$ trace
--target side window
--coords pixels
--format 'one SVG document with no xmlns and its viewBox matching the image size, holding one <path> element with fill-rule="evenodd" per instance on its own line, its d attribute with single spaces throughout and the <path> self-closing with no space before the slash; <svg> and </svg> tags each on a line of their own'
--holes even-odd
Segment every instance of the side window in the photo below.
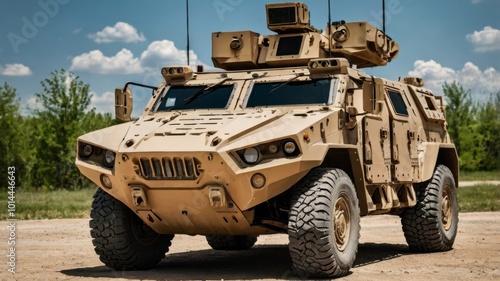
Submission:
<svg viewBox="0 0 500 281">
<path fill-rule="evenodd" d="M 408 113 L 406 105 L 401 94 L 401 93 L 390 90 L 388 90 L 389 97 L 393 106 L 394 110 L 395 110 L 396 114 L 404 116 L 408 116 Z"/>
</svg>

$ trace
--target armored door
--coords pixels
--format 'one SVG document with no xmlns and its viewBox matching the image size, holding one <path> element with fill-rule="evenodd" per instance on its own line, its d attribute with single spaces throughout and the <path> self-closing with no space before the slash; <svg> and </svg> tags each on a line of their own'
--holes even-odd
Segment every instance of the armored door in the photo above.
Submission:
<svg viewBox="0 0 500 281">
<path fill-rule="evenodd" d="M 409 101 L 405 92 L 398 89 L 386 88 L 387 101 L 390 114 L 391 137 L 390 137 L 392 158 L 391 163 L 392 178 L 394 182 L 408 182 L 413 180 L 413 167 L 412 160 L 416 154 L 416 148 L 415 133 L 412 127 L 411 120 L 409 112 L 412 110 L 409 105 Z"/>
<path fill-rule="evenodd" d="M 389 112 L 384 108 L 378 115 L 365 116 L 363 119 L 363 133 L 365 176 L 368 183 L 375 184 L 380 184 L 389 183 L 391 180 L 391 161 L 390 136 Z"/>
</svg>

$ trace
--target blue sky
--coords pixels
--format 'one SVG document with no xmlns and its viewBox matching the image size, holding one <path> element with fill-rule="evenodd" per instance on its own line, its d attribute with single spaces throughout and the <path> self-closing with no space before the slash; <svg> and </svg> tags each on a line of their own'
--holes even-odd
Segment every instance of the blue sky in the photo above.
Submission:
<svg viewBox="0 0 500 281">
<path fill-rule="evenodd" d="M 186 21 L 185 0 L 149 0 L 145 1 L 119 0 L 100 1 L 94 0 L 2 0 L 0 6 L 0 84 L 6 82 L 18 90 L 22 106 L 36 107 L 34 94 L 42 91 L 40 81 L 49 77 L 50 72 L 63 68 L 71 71 L 83 81 L 90 84 L 93 96 L 92 104 L 99 112 L 113 112 L 113 88 L 122 87 L 127 80 L 156 85 L 161 81 L 160 67 L 167 65 L 186 64 Z M 373 75 L 394 79 L 410 75 L 424 77 L 427 87 L 440 94 L 443 82 L 459 81 L 465 88 L 471 89 L 474 98 L 485 101 L 491 93 L 500 92 L 500 0 L 386 0 L 387 32 L 400 46 L 399 56 L 385 67 L 369 68 L 364 70 Z M 252 30 L 261 34 L 271 34 L 266 25 L 265 3 L 286 1 L 240 0 L 189 0 L 190 24 L 190 58 L 192 64 L 199 63 L 211 68 L 211 33 L 218 31 Z M 367 21 L 381 29 L 381 0 L 331 0 L 332 20 Z M 327 0 L 304 1 L 309 6 L 312 25 L 323 30 L 327 22 Z M 135 109 L 143 107 L 149 97 L 149 92 L 134 92 Z"/>
</svg>

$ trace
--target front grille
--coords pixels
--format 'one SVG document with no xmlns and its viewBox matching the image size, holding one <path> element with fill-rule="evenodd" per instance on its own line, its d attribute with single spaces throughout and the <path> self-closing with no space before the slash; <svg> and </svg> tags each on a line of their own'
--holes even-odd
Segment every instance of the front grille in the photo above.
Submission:
<svg viewBox="0 0 500 281">
<path fill-rule="evenodd" d="M 175 157 L 171 158 L 167 157 L 161 158 L 143 158 L 140 159 L 140 173 L 143 178 L 149 180 L 193 180 L 198 178 L 201 174 L 200 169 L 201 162 L 197 159 L 193 157 Z"/>
</svg>

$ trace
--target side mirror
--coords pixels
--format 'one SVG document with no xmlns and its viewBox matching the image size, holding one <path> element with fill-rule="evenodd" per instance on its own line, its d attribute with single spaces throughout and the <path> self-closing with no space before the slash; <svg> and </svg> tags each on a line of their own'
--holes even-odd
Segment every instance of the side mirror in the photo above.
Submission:
<svg viewBox="0 0 500 281">
<path fill-rule="evenodd" d="M 382 78 L 374 78 L 372 81 L 368 80 L 364 81 L 363 86 L 363 110 L 370 113 L 374 114 L 378 114 L 382 109 L 383 104 L 384 100 L 384 86 Z"/>
<path fill-rule="evenodd" d="M 130 88 L 126 88 L 126 90 L 120 88 L 116 88 L 115 91 L 115 117 L 119 120 L 125 122 L 131 121 L 131 115 L 133 107 L 132 96 L 132 91 Z"/>
</svg>

